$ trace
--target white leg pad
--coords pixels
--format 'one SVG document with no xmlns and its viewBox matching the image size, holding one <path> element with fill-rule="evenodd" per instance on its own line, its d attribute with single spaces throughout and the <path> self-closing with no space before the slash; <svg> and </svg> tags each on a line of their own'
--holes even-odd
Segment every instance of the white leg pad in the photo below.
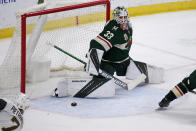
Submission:
<svg viewBox="0 0 196 131">
<path fill-rule="evenodd" d="M 97 89 L 86 97 L 94 97 L 98 98 L 111 97 L 115 96 L 115 90 L 116 84 L 115 84 L 113 79 L 112 79 Z"/>
<path fill-rule="evenodd" d="M 67 85 L 67 81 L 64 80 L 60 81 L 57 85 L 57 89 L 56 87 L 53 93 L 53 96 L 58 95 L 57 97 L 64 97 L 68 96 L 68 89 L 66 85 Z"/>
<path fill-rule="evenodd" d="M 58 83 L 57 88 L 58 97 L 72 96 L 74 95 L 88 83 L 91 79 L 86 78 L 88 79 L 72 78 L 66 78 L 62 80 Z M 116 83 L 115 85 L 113 80 L 111 80 L 109 81 L 103 85 L 87 96 L 88 97 L 93 97 L 100 98 L 107 97 L 111 97 L 115 95 L 115 89 Z"/>
<path fill-rule="evenodd" d="M 163 68 L 150 65 L 147 65 L 148 73 L 149 84 L 150 83 L 156 83 L 154 84 L 159 83 L 160 83 L 164 82 L 164 78 L 163 80 L 164 76 L 164 69 Z"/>
<path fill-rule="evenodd" d="M 133 80 L 137 78 L 141 75 L 141 73 L 133 61 L 131 59 L 129 66 L 127 67 L 126 78 L 126 79 Z"/>
<path fill-rule="evenodd" d="M 149 81 L 148 83 L 161 83 L 165 81 L 163 79 L 164 75 L 164 70 L 163 68 L 150 65 L 147 64 L 147 68 L 148 76 L 146 76 Z M 127 67 L 126 78 L 126 79 L 130 80 L 134 80 L 138 78 L 141 74 L 141 73 L 133 61 L 130 61 L 130 65 Z M 145 82 L 145 80 L 142 82 L 141 83 Z"/>
</svg>

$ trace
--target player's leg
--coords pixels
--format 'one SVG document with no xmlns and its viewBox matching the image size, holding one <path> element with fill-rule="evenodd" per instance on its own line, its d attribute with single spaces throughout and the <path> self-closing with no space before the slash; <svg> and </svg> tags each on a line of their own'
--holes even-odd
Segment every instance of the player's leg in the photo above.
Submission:
<svg viewBox="0 0 196 131">
<path fill-rule="evenodd" d="M 190 76 L 183 79 L 182 82 L 178 83 L 175 87 L 170 90 L 168 94 L 166 94 L 166 95 L 161 101 L 160 103 L 159 101 L 159 106 L 162 107 L 168 107 L 171 101 L 172 101 L 182 96 L 188 92 L 191 91 L 196 88 L 196 70 L 190 74 Z"/>
<path fill-rule="evenodd" d="M 77 92 L 74 96 L 75 97 L 83 98 L 87 96 L 94 91 L 102 86 L 110 80 L 112 79 L 101 78 L 95 77 L 85 85 L 82 89 Z"/>
<path fill-rule="evenodd" d="M 94 76 L 92 80 L 88 83 L 79 91 L 74 95 L 74 97 L 78 97 L 83 98 L 94 92 L 95 90 L 102 87 L 103 89 L 103 87 L 106 88 L 113 88 L 115 91 L 115 87 L 116 85 L 114 83 L 113 79 L 107 79 L 99 75 L 98 76 Z M 114 64 L 110 62 L 105 61 L 101 61 L 100 68 L 101 69 L 112 75 L 114 75 L 115 70 L 116 71 L 114 67 Z M 108 86 L 110 87 L 107 87 Z"/>
<path fill-rule="evenodd" d="M 139 75 L 140 77 L 141 73 L 145 74 L 146 76 L 146 78 L 144 82 L 147 83 L 161 83 L 163 82 L 164 70 L 163 68 L 158 67 L 147 64 L 142 62 L 136 61 L 131 60 L 129 66 L 127 67 L 126 78 L 129 79 L 136 79 Z"/>
<path fill-rule="evenodd" d="M 112 75 L 114 75 L 115 69 L 113 66 L 114 65 L 110 62 L 102 61 L 100 67 L 101 69 Z"/>
<path fill-rule="evenodd" d="M 128 67 L 130 63 L 130 59 L 127 60 L 121 63 L 118 63 L 114 64 L 115 70 L 116 70 L 116 74 L 119 76 L 125 76 L 126 75 L 127 67 Z"/>
<path fill-rule="evenodd" d="M 64 97 L 69 96 L 68 93 L 68 91 L 69 85 L 67 81 L 69 80 L 65 79 L 63 80 L 59 82 L 58 81 L 57 87 L 53 90 L 52 95 L 52 96 L 59 97 Z"/>
<path fill-rule="evenodd" d="M 92 78 L 86 79 L 66 79 L 65 77 L 65 79 L 59 82 L 57 86 L 58 87 L 54 89 L 52 93 L 53 96 L 60 97 L 72 96 L 73 95 L 86 85 L 87 85 L 87 83 L 91 81 L 92 82 L 97 80 L 92 80 Z M 110 62 L 104 62 L 102 61 L 100 65 L 100 68 L 105 71 L 113 75 L 115 71 L 115 70 Z M 104 90 L 103 94 L 98 96 L 101 96 L 99 97 L 104 97 L 111 96 L 113 91 L 111 89 L 111 93 L 108 93 L 108 90 L 110 90 L 110 88 L 106 89 L 104 88 L 100 88 L 100 89 L 98 93 L 96 90 L 93 94 L 92 92 L 93 95 L 89 95 L 93 97 L 97 97 L 97 94 L 99 94 L 99 92 L 103 92 L 100 90 Z M 103 77 L 99 75 L 94 78 L 99 78 L 104 80 L 104 77 Z M 101 83 L 104 81 L 100 82 Z"/>
<path fill-rule="evenodd" d="M 86 57 L 87 56 L 88 61 L 86 65 L 85 66 L 85 71 L 90 74 L 93 75 L 99 75 L 99 72 L 101 60 L 103 55 L 104 51 L 97 49 L 93 48 L 87 53 Z"/>
<path fill-rule="evenodd" d="M 92 79 L 92 77 L 88 78 L 82 78 L 84 79 L 78 78 L 65 78 L 58 83 L 57 86 L 52 93 L 53 96 L 58 97 L 62 97 L 73 96 L 76 94 L 78 94 L 77 97 L 84 97 L 85 95 L 88 97 L 93 97 L 100 98 L 107 97 L 111 97 L 115 95 L 115 88 L 116 84 L 115 84 L 113 79 L 111 80 L 106 80 L 105 78 L 101 77 L 96 79 Z M 94 85 L 91 85 L 92 84 Z"/>
</svg>

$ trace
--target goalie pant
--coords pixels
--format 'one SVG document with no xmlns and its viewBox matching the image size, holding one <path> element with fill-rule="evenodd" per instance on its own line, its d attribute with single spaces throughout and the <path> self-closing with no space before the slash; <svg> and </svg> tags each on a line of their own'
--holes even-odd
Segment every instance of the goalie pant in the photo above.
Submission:
<svg viewBox="0 0 196 131">
<path fill-rule="evenodd" d="M 9 100 L 4 98 L 0 98 L 0 130 L 3 131 L 13 131 L 11 130 L 17 131 L 21 131 L 21 130 L 23 126 L 23 117 L 20 111 L 17 107 L 13 102 Z"/>
<path fill-rule="evenodd" d="M 168 103 L 184 95 L 189 92 L 193 91 L 196 87 L 196 70 L 195 70 L 187 77 L 186 77 L 180 82 L 169 91 L 162 100 L 163 101 L 165 101 L 165 99 Z"/>
</svg>

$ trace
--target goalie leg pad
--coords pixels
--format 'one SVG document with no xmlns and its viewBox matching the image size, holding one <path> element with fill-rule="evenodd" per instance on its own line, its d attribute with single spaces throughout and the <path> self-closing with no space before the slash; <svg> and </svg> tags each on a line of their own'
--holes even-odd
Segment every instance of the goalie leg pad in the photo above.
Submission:
<svg viewBox="0 0 196 131">
<path fill-rule="evenodd" d="M 68 96 L 68 89 L 66 85 L 67 85 L 67 83 L 65 80 L 61 81 L 60 81 L 57 86 L 58 87 L 53 90 L 53 94 L 52 95 L 56 97 L 64 97 Z"/>
<path fill-rule="evenodd" d="M 53 90 L 52 95 L 53 96 L 60 97 L 73 96 L 78 92 L 86 85 L 92 80 L 92 76 L 91 78 L 79 79 L 81 78 L 64 78 L 58 82 L 57 87 Z M 91 98 L 102 98 L 111 97 L 115 95 L 115 88 L 116 84 L 115 84 L 113 79 L 110 80 L 102 86 L 95 90 L 86 97 Z"/>
<path fill-rule="evenodd" d="M 96 95 L 92 93 L 96 92 L 95 91 L 95 90 L 99 90 L 101 88 L 111 88 L 110 91 L 110 96 L 114 96 L 115 92 L 115 87 L 114 80 L 112 79 L 98 78 L 96 77 L 94 78 L 89 82 L 80 90 L 73 96 L 76 97 L 83 98 L 87 96 L 91 97 L 89 96 L 91 95 L 95 97 L 99 97 L 103 95 L 101 94 L 96 93 Z M 106 92 L 101 92 L 104 93 Z"/>
<path fill-rule="evenodd" d="M 126 79 L 130 79 L 131 80 L 135 79 L 141 75 L 142 73 L 146 75 L 147 78 L 146 78 L 144 82 L 147 83 L 161 83 L 165 80 L 163 80 L 164 73 L 164 69 L 162 68 L 150 65 L 147 64 L 142 62 L 137 61 L 133 61 L 131 60 L 129 65 L 127 69 L 126 75 Z"/>
<path fill-rule="evenodd" d="M 150 65 L 147 65 L 148 72 L 148 76 L 149 82 L 150 83 L 156 84 L 164 82 L 163 78 L 164 76 L 164 69 L 163 68 Z"/>
<path fill-rule="evenodd" d="M 90 74 L 97 75 L 99 74 L 99 70 L 101 61 L 104 51 L 97 49 L 93 49 L 95 48 L 91 49 L 89 53 L 87 53 L 87 55 L 88 61 L 85 69 L 87 73 L 88 72 Z"/>
<path fill-rule="evenodd" d="M 95 78 L 97 77 L 94 78 L 88 83 L 78 92 L 73 96 L 76 97 L 83 98 L 87 96 L 95 90 L 101 86 L 109 80 L 110 79 L 100 78 Z"/>
<path fill-rule="evenodd" d="M 139 69 L 135 62 L 132 60 L 130 60 L 130 63 L 128 67 L 127 68 L 126 75 L 126 79 L 133 80 L 138 78 L 142 73 Z M 146 74 L 146 70 L 145 73 L 143 74 Z"/>
</svg>

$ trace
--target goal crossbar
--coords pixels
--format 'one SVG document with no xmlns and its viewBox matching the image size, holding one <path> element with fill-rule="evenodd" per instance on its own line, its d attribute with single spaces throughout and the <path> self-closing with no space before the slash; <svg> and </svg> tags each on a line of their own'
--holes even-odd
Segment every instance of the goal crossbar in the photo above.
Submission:
<svg viewBox="0 0 196 131">
<path fill-rule="evenodd" d="M 28 17 L 43 15 L 52 13 L 64 11 L 76 9 L 88 7 L 96 5 L 106 5 L 106 21 L 110 20 L 110 1 L 108 0 L 98 0 L 100 1 L 95 1 L 91 2 L 78 4 L 69 6 L 59 7 L 60 8 L 46 9 L 41 11 L 37 11 L 33 12 L 25 13 L 22 15 L 21 16 L 21 83 L 20 88 L 21 92 L 25 93 L 25 89 L 26 73 L 26 22 Z"/>
</svg>

